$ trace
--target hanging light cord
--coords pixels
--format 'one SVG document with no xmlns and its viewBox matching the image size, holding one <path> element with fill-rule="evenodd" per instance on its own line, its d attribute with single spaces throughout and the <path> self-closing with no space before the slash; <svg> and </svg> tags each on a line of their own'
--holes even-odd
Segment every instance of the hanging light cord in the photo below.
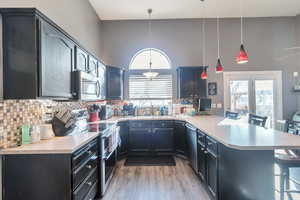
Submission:
<svg viewBox="0 0 300 200">
<path fill-rule="evenodd" d="M 219 9 L 218 0 L 216 0 L 217 17 L 217 40 L 218 54 L 218 59 L 220 59 L 220 27 L 219 29 L 220 22 L 218 21 L 220 21 L 219 17 L 220 18 L 219 14 L 220 16 Z"/>
<path fill-rule="evenodd" d="M 206 51 L 205 53 L 206 49 L 206 44 L 205 37 L 206 39 L 205 32 L 205 22 L 206 24 L 205 17 L 205 9 L 204 0 L 200 0 L 203 2 L 203 13 L 202 28 L 202 34 L 203 50 L 203 66 L 205 66 L 206 62 Z"/>
<path fill-rule="evenodd" d="M 243 0 L 240 0 L 240 5 L 241 19 L 240 18 L 241 24 L 241 43 L 242 45 L 244 41 L 243 40 Z"/>
<path fill-rule="evenodd" d="M 149 19 L 148 25 L 149 37 L 149 47 L 150 45 L 149 54 L 149 61 L 150 73 L 152 70 L 152 47 L 150 46 L 152 41 L 152 29 L 151 24 L 152 26 L 151 22 L 152 18 L 151 20 L 152 9 L 148 9 Z"/>
</svg>

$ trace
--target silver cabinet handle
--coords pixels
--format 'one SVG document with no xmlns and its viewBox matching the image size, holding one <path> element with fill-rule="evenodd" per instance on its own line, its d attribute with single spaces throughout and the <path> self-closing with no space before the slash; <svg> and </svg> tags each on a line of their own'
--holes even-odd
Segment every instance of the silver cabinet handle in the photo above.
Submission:
<svg viewBox="0 0 300 200">
<path fill-rule="evenodd" d="M 203 152 L 206 154 L 208 154 L 208 152 L 206 151 Z"/>
<path fill-rule="evenodd" d="M 92 185 L 92 182 L 87 182 L 86 184 L 90 186 Z"/>
<path fill-rule="evenodd" d="M 203 151 L 206 149 L 202 148 L 200 149 Z"/>
<path fill-rule="evenodd" d="M 91 169 L 93 167 L 91 165 L 87 165 L 86 168 Z"/>
</svg>

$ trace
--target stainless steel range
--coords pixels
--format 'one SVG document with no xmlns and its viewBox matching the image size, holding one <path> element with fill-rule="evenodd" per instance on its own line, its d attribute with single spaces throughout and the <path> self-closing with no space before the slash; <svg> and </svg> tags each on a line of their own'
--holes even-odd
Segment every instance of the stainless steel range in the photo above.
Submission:
<svg viewBox="0 0 300 200">
<path fill-rule="evenodd" d="M 114 174 L 117 162 L 117 148 L 119 141 L 119 125 L 118 127 L 116 123 L 98 123 L 97 126 L 98 129 L 100 134 L 99 138 L 100 148 L 99 152 L 100 172 L 100 188 L 101 196 L 103 196 L 106 191 L 109 184 Z"/>
</svg>

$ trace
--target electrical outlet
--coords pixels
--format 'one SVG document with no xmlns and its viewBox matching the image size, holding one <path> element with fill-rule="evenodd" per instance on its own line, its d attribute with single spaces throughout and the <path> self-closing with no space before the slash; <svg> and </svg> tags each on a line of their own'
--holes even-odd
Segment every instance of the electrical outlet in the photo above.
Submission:
<svg viewBox="0 0 300 200">
<path fill-rule="evenodd" d="M 212 104 L 212 108 L 216 108 L 217 107 L 216 104 Z"/>
<path fill-rule="evenodd" d="M 218 105 L 217 103 L 217 108 L 222 108 L 222 104 L 220 102 Z"/>
</svg>

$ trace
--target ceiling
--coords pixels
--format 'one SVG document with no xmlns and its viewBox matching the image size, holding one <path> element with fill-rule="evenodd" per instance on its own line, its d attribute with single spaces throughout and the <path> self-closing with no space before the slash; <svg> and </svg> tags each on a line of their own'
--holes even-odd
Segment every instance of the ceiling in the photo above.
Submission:
<svg viewBox="0 0 300 200">
<path fill-rule="evenodd" d="M 147 19 L 147 8 L 153 8 L 153 19 L 170 19 L 193 18 L 199 18 L 203 17 L 203 3 L 199 0 L 89 0 L 99 16 L 101 20 L 120 20 L 143 19 Z M 244 17 L 260 17 L 283 16 L 295 16 L 300 13 L 300 0 L 242 0 Z M 205 0 L 205 8 L 206 17 L 216 17 L 218 12 L 221 17 L 239 17 L 241 14 L 241 0 Z"/>
</svg>

